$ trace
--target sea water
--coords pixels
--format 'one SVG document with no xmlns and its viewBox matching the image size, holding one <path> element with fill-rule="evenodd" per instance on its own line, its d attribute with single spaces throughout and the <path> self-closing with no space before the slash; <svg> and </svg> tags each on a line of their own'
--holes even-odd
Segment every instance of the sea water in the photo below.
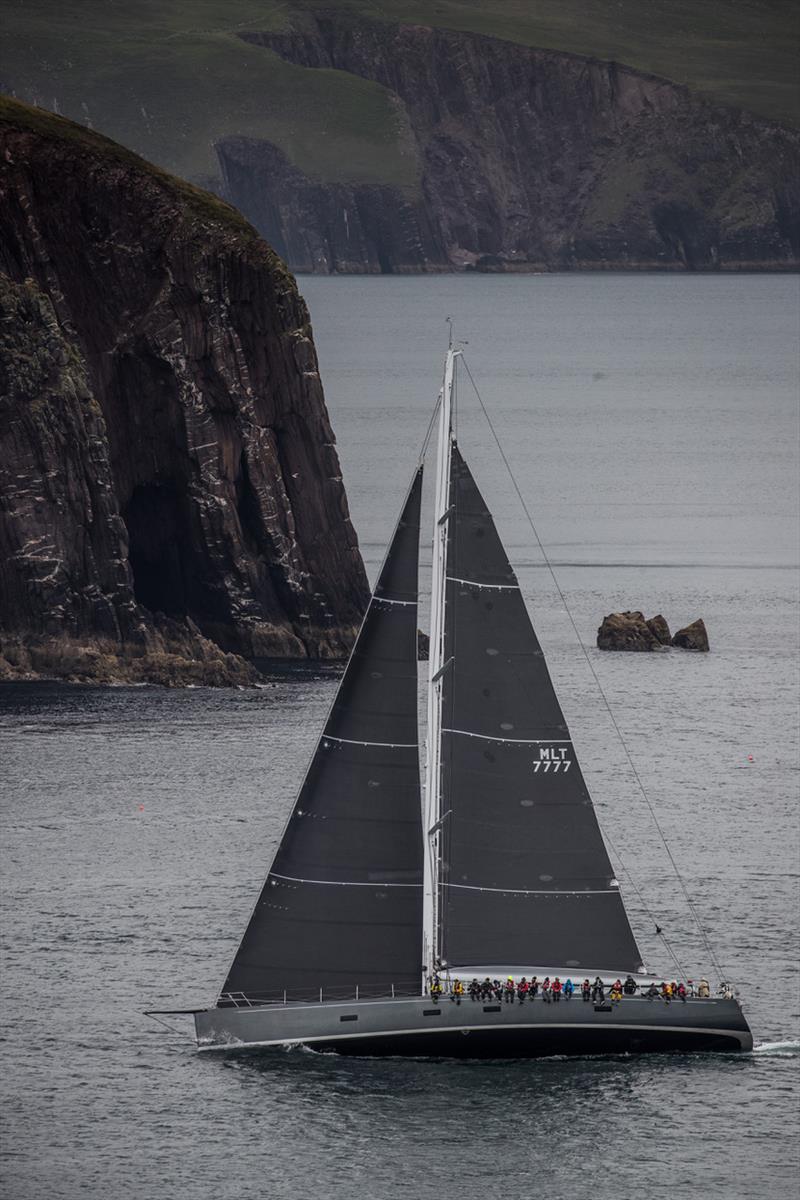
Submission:
<svg viewBox="0 0 800 1200">
<path fill-rule="evenodd" d="M 798 978 L 798 283 L 794 277 L 573 276 L 303 279 L 354 523 L 373 579 L 419 451 L 438 387 L 449 317 L 556 577 L 546 566 L 466 375 L 458 384 L 458 437 L 509 549 L 545 650 L 648 965 L 660 975 L 713 973 L 712 954 L 739 987 L 758 1045 L 752 1054 L 481 1063 L 348 1059 L 298 1050 L 258 1056 L 196 1055 L 186 1017 L 156 1024 L 142 1010 L 212 1002 L 242 933 L 337 680 L 336 668 L 271 671 L 258 691 L 87 688 L 42 684 L 0 686 L 3 990 L 2 1055 L 3 1194 L 15 1200 L 182 1200 L 451 1198 L 495 1194 L 752 1197 L 788 1189 L 797 1172 Z M 711 654 L 604 655 L 593 647 L 601 616 L 624 607 L 664 613 L 673 629 L 702 615 L 710 632 Z M 681 871 L 677 878 L 647 802 Z M 622 738 L 593 680 L 593 667 Z"/>
</svg>

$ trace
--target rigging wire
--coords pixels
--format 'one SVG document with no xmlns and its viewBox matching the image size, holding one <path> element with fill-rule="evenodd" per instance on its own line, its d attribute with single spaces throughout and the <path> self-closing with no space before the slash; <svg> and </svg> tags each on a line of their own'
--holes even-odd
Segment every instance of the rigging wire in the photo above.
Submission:
<svg viewBox="0 0 800 1200">
<path fill-rule="evenodd" d="M 674 858 L 660 823 L 629 751 L 621 730 L 585 645 L 545 548 L 477 386 L 467 363 L 462 354 L 462 362 L 488 425 L 526 518 L 536 540 L 540 552 L 549 572 L 595 682 L 599 693 L 621 744 L 635 781 L 648 809 L 689 910 L 700 933 L 708 956 L 720 979 L 725 978 L 706 931 L 699 917 Z M 657 931 L 664 937 L 658 923 L 654 921 Z M 630 873 L 626 868 L 626 873 L 632 882 Z"/>
<path fill-rule="evenodd" d="M 422 444 L 418 457 L 418 466 L 423 463 L 439 411 L 442 400 L 442 393 L 440 389 Z"/>
<path fill-rule="evenodd" d="M 676 953 L 654 913 L 647 902 L 633 875 L 624 860 L 621 854 L 610 837 L 605 826 L 601 826 L 601 832 L 611 852 L 618 861 L 623 873 L 641 906 L 652 922 L 657 934 L 661 939 L 672 961 L 678 972 L 678 978 L 684 978 L 685 971 Z"/>
</svg>

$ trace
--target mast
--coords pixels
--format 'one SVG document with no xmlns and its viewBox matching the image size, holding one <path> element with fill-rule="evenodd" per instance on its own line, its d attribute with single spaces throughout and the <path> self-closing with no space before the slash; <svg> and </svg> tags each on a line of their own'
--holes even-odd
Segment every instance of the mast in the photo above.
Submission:
<svg viewBox="0 0 800 1200">
<path fill-rule="evenodd" d="M 427 708 L 427 765 L 423 825 L 424 835 L 423 940 L 422 952 L 423 968 L 422 991 L 426 990 L 426 977 L 430 976 L 439 958 L 438 931 L 439 844 L 442 820 L 441 807 L 441 737 L 442 681 L 445 672 L 444 645 L 448 506 L 449 499 L 452 432 L 452 397 L 456 357 L 462 352 L 453 350 L 452 337 L 446 355 L 439 418 L 433 530 L 431 612 Z"/>
</svg>

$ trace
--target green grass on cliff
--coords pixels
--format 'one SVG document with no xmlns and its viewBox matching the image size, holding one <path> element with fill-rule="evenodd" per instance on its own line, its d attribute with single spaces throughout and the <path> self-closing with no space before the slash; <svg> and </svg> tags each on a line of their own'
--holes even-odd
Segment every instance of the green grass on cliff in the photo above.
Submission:
<svg viewBox="0 0 800 1200">
<path fill-rule="evenodd" d="M 398 120 L 390 95 L 378 85 L 336 71 L 308 71 L 292 66 L 265 49 L 247 44 L 236 36 L 239 31 L 283 28 L 287 4 L 263 0 L 135 0 L 68 0 L 58 7 L 50 0 L 5 0 L 5 36 L 0 54 L 0 83 L 21 99 L 87 123 L 176 174 L 199 181 L 219 175 L 213 143 L 228 133 L 276 141 L 300 167 L 327 178 L 382 179 L 401 185 L 415 182 L 414 157 L 397 156 Z"/>
<path fill-rule="evenodd" d="M 0 95 L 0 135 L 4 126 L 28 132 L 101 156 L 106 162 L 119 164 L 151 176 L 190 214 L 197 218 L 223 227 L 240 238 L 244 237 L 257 242 L 274 257 L 281 270 L 285 270 L 281 262 L 236 208 L 208 192 L 154 165 L 112 139 L 88 129 L 79 123 Z"/>
<path fill-rule="evenodd" d="M 800 97 L 797 86 L 798 6 L 785 0 L 327 0 L 84 0 L 4 0 L 5 34 L 0 52 L 0 83 L 20 97 L 93 126 L 176 174 L 199 181 L 218 176 L 213 142 L 229 133 L 275 141 L 305 172 L 330 180 L 379 181 L 413 188 L 419 170 L 390 94 L 380 86 L 343 72 L 306 70 L 284 62 L 269 51 L 240 41 L 238 32 L 285 29 L 295 9 L 337 9 L 358 16 L 468 30 L 524 44 L 609 59 L 680 82 L 715 101 L 744 108 L 787 124 L 800 124 Z"/>
</svg>

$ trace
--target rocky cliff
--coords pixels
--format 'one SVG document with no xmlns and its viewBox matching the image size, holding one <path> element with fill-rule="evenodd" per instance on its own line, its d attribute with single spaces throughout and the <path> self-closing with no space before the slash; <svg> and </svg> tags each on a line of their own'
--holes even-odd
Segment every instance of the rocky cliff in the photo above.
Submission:
<svg viewBox="0 0 800 1200">
<path fill-rule="evenodd" d="M 407 132 L 407 152 L 417 158 L 419 188 L 329 182 L 302 173 L 278 147 L 258 138 L 224 137 L 216 144 L 227 194 L 298 271 L 391 272 L 473 268 L 491 270 L 618 269 L 727 270 L 797 268 L 800 263 L 800 132 L 741 111 L 714 104 L 676 84 L 608 62 L 531 48 L 472 33 L 356 20 L 339 11 L 314 15 L 293 12 L 290 32 L 242 33 L 240 37 L 304 68 L 347 72 L 382 85 L 396 98 L 398 127 Z"/>
<path fill-rule="evenodd" d="M 334 441 L 323 398 L 307 310 L 282 262 L 237 213 L 218 199 L 171 178 L 115 144 L 59 118 L 4 99 L 0 104 L 0 625 L 7 673 L 53 669 L 55 673 L 169 680 L 247 678 L 251 669 L 231 655 L 341 656 L 350 645 L 365 602 L 367 582 L 348 512 Z M 82 648 L 97 667 L 59 669 L 58 662 L 73 662 Z"/>
</svg>

